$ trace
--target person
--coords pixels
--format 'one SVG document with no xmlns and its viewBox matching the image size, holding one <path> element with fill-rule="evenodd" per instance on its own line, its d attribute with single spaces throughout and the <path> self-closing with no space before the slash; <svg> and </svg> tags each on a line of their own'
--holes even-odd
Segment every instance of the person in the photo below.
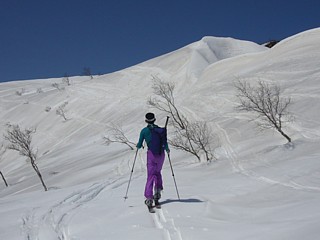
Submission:
<svg viewBox="0 0 320 240">
<path fill-rule="evenodd" d="M 149 209 L 153 206 L 153 199 L 155 202 L 155 207 L 160 206 L 159 201 L 161 197 L 161 192 L 163 189 L 163 185 L 162 176 L 161 172 L 165 157 L 164 149 L 169 153 L 170 151 L 166 139 L 164 144 L 165 148 L 159 152 L 161 154 L 156 154 L 152 152 L 150 148 L 152 139 L 152 130 L 160 127 L 155 124 L 156 119 L 154 113 L 149 112 L 145 116 L 145 121 L 147 124 L 147 126 L 141 130 L 139 140 L 136 147 L 139 149 L 143 146 L 143 142 L 145 141 L 147 145 L 148 149 L 147 154 L 147 178 L 144 195 L 146 199 L 145 202 Z"/>
</svg>

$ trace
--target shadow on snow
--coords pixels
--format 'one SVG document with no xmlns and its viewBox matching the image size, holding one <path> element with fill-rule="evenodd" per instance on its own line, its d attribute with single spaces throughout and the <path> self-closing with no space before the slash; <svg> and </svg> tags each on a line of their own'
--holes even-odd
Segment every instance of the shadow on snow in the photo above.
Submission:
<svg viewBox="0 0 320 240">
<path fill-rule="evenodd" d="M 200 203 L 204 201 L 197 199 L 191 198 L 189 199 L 167 199 L 163 201 L 161 201 L 161 205 L 162 205 L 175 202 L 190 203 Z"/>
</svg>

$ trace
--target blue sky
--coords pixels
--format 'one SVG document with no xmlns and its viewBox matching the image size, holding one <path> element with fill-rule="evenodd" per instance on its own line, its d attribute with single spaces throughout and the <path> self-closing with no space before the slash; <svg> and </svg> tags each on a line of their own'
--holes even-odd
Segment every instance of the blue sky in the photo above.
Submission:
<svg viewBox="0 0 320 240">
<path fill-rule="evenodd" d="M 204 36 L 230 37 L 262 43 L 271 39 L 280 40 L 300 32 L 320 26 L 320 0 L 295 1 L 267 0 L 263 1 L 259 0 L 164 0 L 160 1 L 144 0 L 0 0 L 0 82 L 14 80 L 61 77 L 67 74 L 71 76 L 82 74 L 85 67 L 90 68 L 93 74 L 101 74 L 113 72 L 139 63 L 172 51 L 191 43 L 199 40 Z"/>
</svg>

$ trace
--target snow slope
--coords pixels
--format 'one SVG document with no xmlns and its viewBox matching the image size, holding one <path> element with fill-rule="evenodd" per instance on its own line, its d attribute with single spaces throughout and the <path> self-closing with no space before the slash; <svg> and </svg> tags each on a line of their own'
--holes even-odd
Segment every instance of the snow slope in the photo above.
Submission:
<svg viewBox="0 0 320 240">
<path fill-rule="evenodd" d="M 6 152 L 0 162 L 0 169 L 5 175 L 10 186 L 0 185 L 0 239 L 7 240 L 27 239 L 31 240 L 146 239 L 161 239 L 278 240 L 313 240 L 319 238 L 320 216 L 320 166 L 319 162 L 320 118 L 319 108 L 320 46 L 320 29 L 313 29 L 288 38 L 271 49 L 267 49 L 254 43 L 227 38 L 206 37 L 183 48 L 118 72 L 94 77 L 93 81 L 86 77 L 71 77 L 71 85 L 60 91 L 51 86 L 53 82 L 62 85 L 61 79 L 53 79 L 0 83 L 0 110 L 1 136 L 5 131 L 5 124 L 9 122 L 26 127 L 37 127 L 32 143 L 38 150 L 38 165 L 50 190 L 44 193 L 39 181 L 26 159 L 11 151 Z M 163 194 L 163 208 L 151 216 L 142 202 L 145 179 L 145 150 L 139 150 L 127 201 L 123 199 L 127 186 L 135 152 L 123 145 L 104 146 L 102 138 L 106 133 L 106 126 L 114 123 L 121 124 L 129 139 L 135 143 L 141 128 L 145 126 L 144 115 L 149 110 L 145 102 L 152 93 L 152 76 L 176 83 L 176 103 L 188 117 L 208 122 L 220 140 L 221 146 L 216 152 L 218 160 L 211 163 L 198 163 L 196 159 L 182 152 L 172 149 L 171 154 L 181 200 L 177 198 L 169 164 L 166 162 L 163 171 L 165 186 Z M 233 82 L 239 79 L 253 81 L 262 80 L 279 84 L 282 88 L 284 95 L 292 98 L 293 104 L 291 108 L 296 120 L 285 129 L 293 139 L 293 144 L 286 144 L 286 140 L 272 130 L 258 132 L 249 114 L 236 112 L 234 108 L 237 103 Z M 66 122 L 55 113 L 57 107 L 68 101 Z M 158 125 L 164 125 L 165 114 L 156 111 Z M 16 95 L 16 91 L 23 92 L 21 96 Z M 52 111 L 45 111 L 49 106 Z"/>
</svg>

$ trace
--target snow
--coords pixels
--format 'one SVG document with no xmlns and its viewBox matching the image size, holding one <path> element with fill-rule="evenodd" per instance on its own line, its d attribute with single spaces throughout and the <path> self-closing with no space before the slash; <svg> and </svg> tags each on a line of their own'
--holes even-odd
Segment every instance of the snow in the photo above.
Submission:
<svg viewBox="0 0 320 240">
<path fill-rule="evenodd" d="M 38 166 L 50 191 L 45 192 L 32 168 L 25 158 L 9 150 L 5 153 L 0 162 L 0 167 L 10 186 L 0 185 L 0 239 L 7 240 L 27 239 L 32 240 L 166 239 L 273 240 L 316 240 L 320 233 L 320 154 L 319 150 L 320 130 L 320 84 L 320 28 L 303 32 L 284 40 L 271 49 L 250 42 L 227 38 L 206 37 L 181 49 L 123 70 L 102 76 L 70 78 L 71 85 L 60 91 L 52 86 L 52 82 L 62 84 L 62 79 L 51 79 L 0 83 L 0 134 L 5 133 L 5 123 L 19 124 L 23 127 L 37 127 L 33 140 L 33 145 L 38 151 Z M 135 143 L 144 124 L 144 114 L 150 110 L 145 103 L 152 94 L 152 75 L 166 81 L 173 81 L 176 85 L 176 103 L 188 117 L 207 121 L 219 137 L 221 146 L 216 152 L 217 160 L 210 163 L 202 162 L 185 153 L 172 149 L 171 157 L 181 200 L 178 200 L 169 162 L 165 162 L 163 173 L 164 182 L 163 207 L 154 214 L 149 214 L 144 203 L 143 193 L 146 176 L 146 151 L 139 150 L 127 199 L 124 199 L 135 152 L 121 144 L 105 145 L 103 141 L 107 126 L 113 123 L 121 124 L 129 139 Z M 233 83 L 240 78 L 251 82 L 262 80 L 279 84 L 285 96 L 292 98 L 293 104 L 290 109 L 296 119 L 285 129 L 294 141 L 289 145 L 280 135 L 272 130 L 260 132 L 251 120 L 252 115 L 237 112 L 235 108 L 237 101 Z M 67 122 L 56 114 L 56 108 L 67 101 Z M 166 115 L 156 111 L 158 125 L 163 125 Z M 15 93 L 24 89 L 21 97 Z M 50 112 L 44 110 L 51 106 Z"/>
</svg>

